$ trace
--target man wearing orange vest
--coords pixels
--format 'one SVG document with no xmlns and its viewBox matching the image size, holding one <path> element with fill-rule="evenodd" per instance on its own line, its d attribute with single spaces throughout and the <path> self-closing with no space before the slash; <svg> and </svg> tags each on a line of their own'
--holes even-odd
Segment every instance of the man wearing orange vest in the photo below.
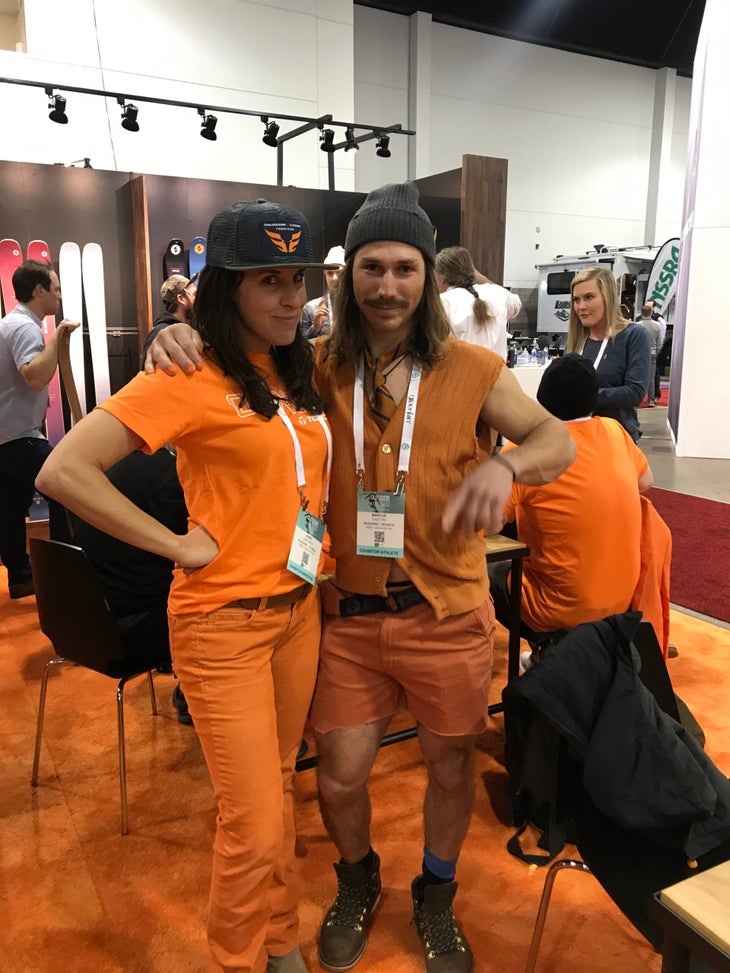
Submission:
<svg viewBox="0 0 730 973">
<path fill-rule="evenodd" d="M 380 896 L 380 860 L 370 844 L 370 808 L 367 783 L 381 740 L 403 696 L 415 720 L 428 777 L 424 808 L 425 846 L 422 871 L 412 882 L 415 927 L 423 945 L 428 973 L 471 973 L 473 966 L 470 948 L 453 915 L 456 863 L 475 801 L 473 763 L 476 736 L 485 729 L 495 626 L 481 530 L 492 534 L 500 529 L 513 481 L 538 485 L 559 475 L 573 459 L 574 449 L 564 426 L 524 394 L 497 354 L 453 339 L 436 283 L 434 231 L 413 183 L 388 185 L 370 193 L 349 224 L 335 310 L 337 329 L 316 343 L 316 380 L 325 402 L 335 444 L 327 518 L 337 573 L 322 593 L 325 620 L 319 675 L 311 715 L 318 748 L 320 804 L 326 829 L 339 850 L 337 895 L 322 924 L 318 956 L 325 969 L 344 970 L 353 967 L 365 952 L 368 929 Z M 182 326 L 172 326 L 161 335 L 153 352 L 159 366 L 173 368 L 168 351 L 183 368 L 200 367 L 199 340 Z M 490 455 L 495 430 L 517 444 L 508 461 Z"/>
</svg>

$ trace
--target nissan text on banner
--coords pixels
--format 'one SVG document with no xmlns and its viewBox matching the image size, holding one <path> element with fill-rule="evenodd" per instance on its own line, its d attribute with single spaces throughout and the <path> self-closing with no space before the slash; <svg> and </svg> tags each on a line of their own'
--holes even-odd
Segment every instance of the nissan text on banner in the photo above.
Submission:
<svg viewBox="0 0 730 973">
<path fill-rule="evenodd" d="M 647 285 L 645 300 L 654 300 L 655 311 L 661 314 L 667 308 L 675 294 L 678 280 L 679 238 L 671 238 L 659 250 L 652 266 Z"/>
</svg>

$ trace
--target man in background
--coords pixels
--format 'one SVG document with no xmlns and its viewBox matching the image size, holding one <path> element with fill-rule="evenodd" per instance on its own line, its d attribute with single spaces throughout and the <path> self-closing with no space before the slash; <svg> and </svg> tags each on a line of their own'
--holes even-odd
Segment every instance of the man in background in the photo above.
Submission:
<svg viewBox="0 0 730 973">
<path fill-rule="evenodd" d="M 30 563 L 26 550 L 25 519 L 33 499 L 35 478 L 52 448 L 42 431 L 49 402 L 48 386 L 56 371 L 60 348 L 78 324 L 64 319 L 46 344 L 41 323 L 44 317 L 57 314 L 62 299 L 58 276 L 47 263 L 28 259 L 13 273 L 12 282 L 18 305 L 0 321 L 0 556 L 7 569 L 10 598 L 17 599 L 34 594 Z M 68 541 L 68 530 L 63 507 L 49 499 L 49 526 L 51 538 Z"/>
<path fill-rule="evenodd" d="M 143 366 L 150 346 L 160 332 L 171 324 L 180 323 L 192 324 L 193 310 L 197 289 L 197 274 L 191 279 L 179 274 L 173 274 L 165 280 L 161 287 L 160 294 L 165 310 L 154 319 L 153 327 L 146 337 L 143 347 L 141 362 Z"/>
<path fill-rule="evenodd" d="M 84 550 L 101 584 L 110 610 L 116 621 L 126 655 L 133 659 L 138 648 L 152 641 L 169 651 L 167 604 L 174 566 L 171 561 L 125 543 L 81 521 L 74 532 L 73 542 Z M 175 453 L 170 447 L 164 447 L 151 455 L 136 450 L 107 470 L 107 477 L 120 492 L 138 507 L 177 534 L 185 534 L 187 530 L 187 512 L 183 492 L 177 475 Z M 178 714 L 178 721 L 187 725 L 192 725 L 185 698 L 178 684 L 173 691 L 172 702 Z"/>
<path fill-rule="evenodd" d="M 658 396 L 656 384 L 656 366 L 657 358 L 663 342 L 661 326 L 656 319 L 652 310 L 653 302 L 647 302 L 643 307 L 639 323 L 648 332 L 650 351 L 650 367 L 647 391 L 648 403 L 650 407 L 655 407 Z"/>
<path fill-rule="evenodd" d="M 523 568 L 522 608 L 523 637 L 536 642 L 535 636 L 568 629 L 628 610 L 640 577 L 640 548 L 642 521 L 640 494 L 652 487 L 653 476 L 643 453 L 616 420 L 591 415 L 597 406 L 598 380 L 593 363 L 575 353 L 554 360 L 545 371 L 536 396 L 541 405 L 564 423 L 577 451 L 575 461 L 552 482 L 536 486 L 515 482 L 505 514 L 507 521 L 516 521 L 518 538 L 530 547 L 530 555 Z M 489 565 L 490 584 L 497 619 L 505 626 L 509 625 L 508 561 Z M 509 446 L 499 454 L 509 459 Z"/>
<path fill-rule="evenodd" d="M 304 307 L 300 326 L 306 338 L 312 338 L 330 333 L 334 322 L 333 317 L 333 302 L 341 272 L 345 264 L 344 250 L 342 246 L 334 246 L 328 251 L 324 263 L 338 263 L 340 268 L 325 271 L 326 288 L 325 294 L 320 297 L 310 300 Z"/>
<path fill-rule="evenodd" d="M 660 326 L 660 333 L 653 389 L 653 396 L 655 400 L 659 399 L 661 394 L 661 372 L 671 356 L 671 337 L 669 343 L 669 353 L 661 358 L 666 359 L 660 362 L 659 356 L 663 352 L 666 340 L 667 324 L 666 320 L 660 313 L 655 310 L 655 301 L 651 299 L 645 300 L 645 306 L 649 306 L 651 310 L 651 318 Z M 636 320 L 641 321 L 641 316 Z M 652 389 L 651 383 L 648 389 Z"/>
</svg>

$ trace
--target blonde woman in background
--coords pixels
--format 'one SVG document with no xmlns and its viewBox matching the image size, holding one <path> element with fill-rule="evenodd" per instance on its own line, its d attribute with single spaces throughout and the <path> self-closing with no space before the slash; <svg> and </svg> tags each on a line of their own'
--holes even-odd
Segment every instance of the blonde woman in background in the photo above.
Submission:
<svg viewBox="0 0 730 973">
<path fill-rule="evenodd" d="M 571 309 L 566 351 L 582 355 L 593 363 L 599 379 L 598 406 L 593 414 L 617 420 L 636 443 L 642 435 L 636 410 L 646 395 L 649 381 L 650 361 L 649 339 L 645 329 L 622 316 L 619 306 L 617 282 L 609 268 L 597 265 L 581 270 L 571 281 Z"/>
<path fill-rule="evenodd" d="M 469 251 L 462 247 L 447 247 L 438 253 L 436 259 L 436 273 L 442 300 L 451 324 L 454 335 L 461 340 L 487 348 L 495 352 L 505 361 L 507 355 L 507 322 L 518 314 L 522 306 L 520 298 L 499 285 L 488 280 L 476 271 Z"/>
</svg>

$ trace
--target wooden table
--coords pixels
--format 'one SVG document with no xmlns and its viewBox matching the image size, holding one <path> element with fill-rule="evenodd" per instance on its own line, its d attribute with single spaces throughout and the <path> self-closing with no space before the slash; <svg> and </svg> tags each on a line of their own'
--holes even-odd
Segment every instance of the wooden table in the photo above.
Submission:
<svg viewBox="0 0 730 973">
<path fill-rule="evenodd" d="M 488 564 L 505 560 L 510 560 L 510 611 L 508 651 L 508 680 L 517 675 L 519 670 L 521 614 L 522 577 L 522 560 L 531 553 L 529 547 L 523 543 L 498 534 L 486 537 L 486 559 Z M 383 747 L 411 739 L 417 735 L 417 726 L 408 728 L 385 735 L 379 746 Z M 303 770 L 315 766 L 318 759 L 316 755 L 297 760 L 296 770 Z M 494 715 L 503 711 L 503 704 L 499 702 L 488 706 L 488 715 Z"/>
<path fill-rule="evenodd" d="M 657 893 L 650 904 L 649 913 L 664 929 L 662 973 L 689 973 L 691 956 L 696 955 L 718 973 L 730 973 L 730 860 L 695 875 Z"/>
<path fill-rule="evenodd" d="M 510 607 L 508 655 L 508 681 L 519 673 L 522 581 L 522 562 L 530 553 L 529 547 L 521 542 L 499 534 L 487 536 L 487 564 L 505 560 L 511 561 L 510 574 Z"/>
</svg>

